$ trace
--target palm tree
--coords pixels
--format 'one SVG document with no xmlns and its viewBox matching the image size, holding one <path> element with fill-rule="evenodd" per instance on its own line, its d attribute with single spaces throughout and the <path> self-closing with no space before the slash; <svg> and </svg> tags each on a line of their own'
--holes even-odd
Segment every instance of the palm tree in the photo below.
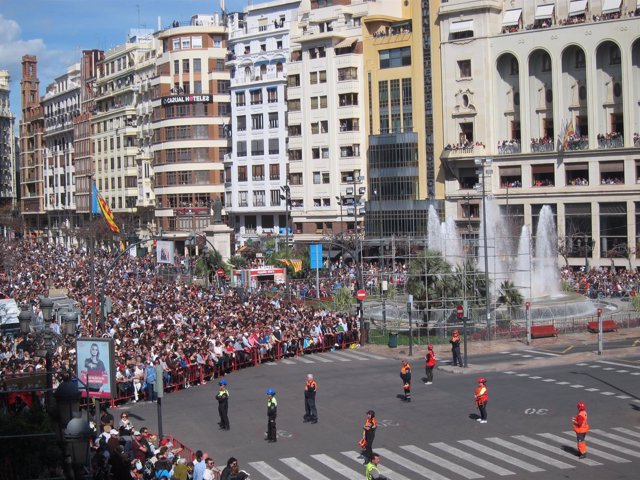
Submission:
<svg viewBox="0 0 640 480">
<path fill-rule="evenodd" d="M 412 294 L 419 309 L 426 309 L 428 300 L 428 306 L 435 308 L 442 308 L 446 306 L 444 300 L 453 297 L 459 297 L 460 289 L 460 285 L 450 265 L 439 252 L 428 250 L 422 250 L 417 259 L 409 261 L 409 280 L 407 284 L 407 291 Z"/>
</svg>

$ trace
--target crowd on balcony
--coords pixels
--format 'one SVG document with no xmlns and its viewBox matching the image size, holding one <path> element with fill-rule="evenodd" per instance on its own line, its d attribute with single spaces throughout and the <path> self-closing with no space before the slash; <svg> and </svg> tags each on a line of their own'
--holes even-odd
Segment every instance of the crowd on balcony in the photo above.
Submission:
<svg viewBox="0 0 640 480">
<path fill-rule="evenodd" d="M 510 140 L 503 140 L 498 142 L 497 147 L 499 154 L 512 154 L 521 152 L 521 145 L 519 139 L 512 139 Z"/>
<path fill-rule="evenodd" d="M 450 151 L 461 151 L 472 150 L 476 147 L 485 148 L 485 144 L 479 141 L 474 142 L 469 140 L 462 141 L 464 142 L 453 144 L 447 144 L 443 150 Z"/>
<path fill-rule="evenodd" d="M 636 133 L 634 133 L 633 140 L 635 148 L 640 146 L 640 134 Z"/>
<path fill-rule="evenodd" d="M 601 185 L 622 185 L 625 183 L 623 177 L 603 177 L 601 180 Z"/>
<path fill-rule="evenodd" d="M 575 177 L 577 178 L 573 178 L 568 181 L 568 184 L 572 186 L 588 186 L 589 182 L 587 178 L 581 177 Z"/>
<path fill-rule="evenodd" d="M 565 147 L 566 150 L 583 150 L 588 148 L 589 144 L 588 135 L 571 135 L 568 137 L 567 144 Z"/>
<path fill-rule="evenodd" d="M 598 134 L 597 139 L 599 148 L 620 148 L 624 146 L 624 139 L 622 133 L 616 132 L 612 132 L 605 134 Z"/>
<path fill-rule="evenodd" d="M 500 188 L 522 188 L 522 184 L 521 180 L 517 179 L 519 180 L 514 180 L 501 182 Z"/>
<path fill-rule="evenodd" d="M 554 184 L 553 180 L 549 179 L 534 179 L 533 183 L 533 187 L 552 187 L 555 185 Z"/>
<path fill-rule="evenodd" d="M 547 136 L 543 137 L 537 138 L 532 138 L 530 145 L 532 152 L 540 152 L 553 151 L 554 147 L 553 139 Z"/>
</svg>

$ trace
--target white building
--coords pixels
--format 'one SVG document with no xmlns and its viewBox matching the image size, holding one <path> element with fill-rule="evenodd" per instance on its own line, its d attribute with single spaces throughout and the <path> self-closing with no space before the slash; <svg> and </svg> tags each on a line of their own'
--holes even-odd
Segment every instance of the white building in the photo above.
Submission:
<svg viewBox="0 0 640 480">
<path fill-rule="evenodd" d="M 584 266 L 586 260 L 593 266 L 639 267 L 640 240 L 640 59 L 640 3 L 635 0 L 509 0 L 450 0 L 439 7 L 438 20 L 441 27 L 443 96 L 444 144 L 450 144 L 440 155 L 446 171 L 446 214 L 454 216 L 464 228 L 478 226 L 480 197 L 472 188 L 479 182 L 474 158 L 492 158 L 492 167 L 486 170 L 486 189 L 510 219 L 515 236 L 523 223 L 529 225 L 534 233 L 541 207 L 547 203 L 554 211 L 561 246 L 571 266 Z"/>
<path fill-rule="evenodd" d="M 230 216 L 230 225 L 235 227 L 237 243 L 243 244 L 247 239 L 266 233 L 283 233 L 286 225 L 286 207 L 281 188 L 286 184 L 287 167 L 286 92 L 286 68 L 290 51 L 289 27 L 296 18 L 300 0 L 278 0 L 246 7 L 242 13 L 229 14 L 229 55 L 227 64 L 231 69 L 232 127 L 233 149 L 225 159 L 225 192 L 226 208 Z"/>
<path fill-rule="evenodd" d="M 5 70 L 0 70 L 0 206 L 8 205 L 11 207 L 15 206 L 16 199 L 15 156 L 15 138 L 14 127 L 15 117 L 10 108 L 10 81 L 9 72 Z"/>
</svg>

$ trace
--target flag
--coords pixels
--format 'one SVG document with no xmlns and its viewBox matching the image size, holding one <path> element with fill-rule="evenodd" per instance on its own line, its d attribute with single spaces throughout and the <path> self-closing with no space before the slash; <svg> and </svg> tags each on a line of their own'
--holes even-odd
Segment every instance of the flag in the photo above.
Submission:
<svg viewBox="0 0 640 480">
<path fill-rule="evenodd" d="M 290 261 L 291 266 L 292 265 L 294 272 L 298 272 L 302 270 L 302 260 L 298 259 L 293 259 L 291 260 Z"/>
<path fill-rule="evenodd" d="M 563 120 L 558 137 L 558 148 L 560 151 L 564 150 L 564 141 L 567 129 L 568 128 L 566 120 Z"/>
<path fill-rule="evenodd" d="M 563 149 L 566 149 L 568 145 L 569 141 L 569 140 L 575 133 L 573 125 L 573 120 L 570 120 L 564 132 L 562 144 L 563 144 Z"/>
<path fill-rule="evenodd" d="M 278 259 L 278 261 L 285 264 L 285 265 L 289 265 L 290 263 L 291 262 L 287 259 Z"/>
<path fill-rule="evenodd" d="M 116 233 L 120 233 L 120 229 L 115 222 L 114 216 L 112 211 L 105 199 L 102 196 L 94 183 L 92 187 L 93 191 L 92 200 L 92 213 L 100 213 L 104 216 L 105 221 L 111 230 Z"/>
</svg>

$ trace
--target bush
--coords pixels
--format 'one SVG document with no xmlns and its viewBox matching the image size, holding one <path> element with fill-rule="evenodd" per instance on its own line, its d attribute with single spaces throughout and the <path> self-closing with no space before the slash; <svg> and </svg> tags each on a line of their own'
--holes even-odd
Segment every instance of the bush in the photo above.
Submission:
<svg viewBox="0 0 640 480">
<path fill-rule="evenodd" d="M 632 307 L 635 311 L 640 311 L 640 296 L 637 295 L 632 297 L 630 302 Z"/>
</svg>

